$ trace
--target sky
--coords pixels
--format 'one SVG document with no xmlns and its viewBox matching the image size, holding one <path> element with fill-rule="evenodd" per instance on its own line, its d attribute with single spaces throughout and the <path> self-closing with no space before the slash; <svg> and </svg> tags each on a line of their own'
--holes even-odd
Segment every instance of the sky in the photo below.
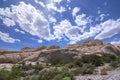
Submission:
<svg viewBox="0 0 120 80">
<path fill-rule="evenodd" d="M 64 47 L 69 44 L 73 44 L 85 41 L 85 40 L 98 39 L 103 40 L 101 41 L 106 42 L 114 44 L 120 44 L 120 0 L 0 0 L 0 48 L 2 49 L 19 50 L 24 47 L 34 47 L 47 46 L 56 45 L 62 47 Z"/>
</svg>

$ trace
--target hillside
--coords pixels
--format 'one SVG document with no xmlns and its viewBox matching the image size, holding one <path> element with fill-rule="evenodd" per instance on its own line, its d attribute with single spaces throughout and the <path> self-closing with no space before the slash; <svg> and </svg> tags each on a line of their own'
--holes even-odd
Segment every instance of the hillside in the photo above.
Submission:
<svg viewBox="0 0 120 80">
<path fill-rule="evenodd" d="M 102 77 L 101 79 L 108 78 L 106 77 L 114 74 L 115 74 L 116 69 L 118 69 L 117 71 L 119 74 L 120 70 L 119 71 L 120 63 L 120 45 L 113 45 L 109 43 L 103 43 L 102 41 L 95 39 L 97 40 L 90 40 L 83 42 L 75 44 L 71 44 L 65 47 L 66 48 L 61 48 L 58 46 L 53 45 L 53 46 L 48 47 L 42 46 L 38 48 L 34 48 L 26 47 L 18 51 L 0 50 L 0 69 L 8 70 L 11 71 L 13 66 L 17 65 L 17 68 L 20 74 L 22 70 L 22 74 L 26 75 L 28 77 L 35 75 L 35 76 L 41 75 L 43 74 L 41 73 L 47 70 L 49 71 L 50 70 L 54 72 L 54 70 L 55 68 L 57 72 L 53 75 L 58 74 L 59 76 L 56 77 L 59 79 L 53 79 L 56 80 L 62 79 L 64 73 L 64 75 L 68 75 L 69 73 L 69 76 L 64 76 L 64 78 L 70 78 L 68 79 L 63 79 L 65 80 L 74 80 L 71 78 L 73 74 L 73 77 L 77 80 L 100 80 L 99 78 L 95 79 L 92 78 L 95 76 Z M 19 75 L 20 80 L 24 80 L 26 77 L 22 75 L 22 76 Z M 93 74 L 88 76 L 92 79 L 87 78 L 86 74 Z M 114 80 L 119 80 L 120 78 L 120 77 L 117 77 L 117 79 L 112 79 Z M 64 70 L 65 68 L 65 73 L 60 72 L 63 70 Z M 42 80 L 46 80 L 46 79 L 43 79 L 39 77 L 39 79 Z M 50 78 L 46 78 L 48 79 L 47 80 L 53 80 Z M 110 70 L 114 72 L 108 72 Z M 18 78 L 15 78 L 15 80 L 18 80 Z M 0 77 L 1 77 L 1 73 L 0 72 Z M 107 70 L 108 67 L 109 70 Z M 118 74 L 117 74 L 118 76 L 120 75 Z M 14 78 L 13 76 L 12 80 Z M 109 79 L 105 79 L 108 80 L 110 80 Z M 46 75 L 49 76 L 51 75 Z M 27 79 L 30 80 L 32 79 Z M 19 69 L 18 67 L 19 65 Z M 19 70 L 20 68 L 20 72 Z M 37 73 L 36 71 L 37 69 Z M 4 73 L 3 75 L 5 75 Z M 59 75 L 60 73 L 61 75 Z M 109 78 L 111 79 L 113 78 Z M 36 80 L 38 80 L 37 78 Z M 35 67 L 36 66 L 38 67 Z M 94 76 L 93 75 L 94 73 Z M 93 77 L 90 77 L 91 76 Z M 22 77 L 24 78 L 21 78 Z M 85 78 L 82 78 L 83 77 Z M 0 79 L 1 80 L 1 78 Z"/>
</svg>

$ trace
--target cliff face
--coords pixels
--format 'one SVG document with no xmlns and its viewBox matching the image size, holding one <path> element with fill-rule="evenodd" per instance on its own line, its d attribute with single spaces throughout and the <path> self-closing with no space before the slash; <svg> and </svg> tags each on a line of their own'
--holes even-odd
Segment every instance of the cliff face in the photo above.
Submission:
<svg viewBox="0 0 120 80">
<path fill-rule="evenodd" d="M 33 61 L 48 62 L 51 56 L 54 55 L 53 57 L 59 56 L 63 56 L 63 55 L 67 57 L 65 58 L 75 58 L 83 56 L 81 55 L 97 54 L 99 55 L 106 54 L 120 55 L 120 45 L 113 45 L 109 43 L 103 43 L 102 41 L 98 40 L 89 40 L 87 41 L 75 44 L 71 44 L 67 46 L 66 47 L 61 49 L 61 48 L 54 46 L 51 47 L 53 48 L 47 47 L 49 48 L 44 47 L 38 48 L 34 49 L 36 48 L 23 48 L 22 50 L 18 51 L 9 51 L 1 50 L 0 53 L 0 63 L 16 63 L 24 61 Z"/>
</svg>

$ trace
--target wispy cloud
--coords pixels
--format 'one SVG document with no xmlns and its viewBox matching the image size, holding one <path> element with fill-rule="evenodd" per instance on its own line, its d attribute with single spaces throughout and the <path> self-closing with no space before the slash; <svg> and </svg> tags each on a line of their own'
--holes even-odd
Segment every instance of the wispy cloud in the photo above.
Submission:
<svg viewBox="0 0 120 80">
<path fill-rule="evenodd" d="M 20 42 L 20 40 L 19 39 L 15 39 L 11 37 L 10 36 L 8 33 L 4 33 L 0 31 L 0 38 L 3 42 L 10 43 Z"/>
</svg>

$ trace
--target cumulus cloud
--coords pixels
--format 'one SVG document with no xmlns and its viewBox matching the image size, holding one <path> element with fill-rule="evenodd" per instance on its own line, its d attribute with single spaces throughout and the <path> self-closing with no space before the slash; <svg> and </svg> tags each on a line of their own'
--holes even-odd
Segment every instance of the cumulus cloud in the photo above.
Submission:
<svg viewBox="0 0 120 80">
<path fill-rule="evenodd" d="M 99 26 L 101 26 L 102 30 L 103 29 L 95 38 L 96 39 L 101 39 L 110 38 L 115 35 L 119 33 L 120 33 L 120 19 L 114 20 L 110 19 L 106 21 L 101 23 Z"/>
<path fill-rule="evenodd" d="M 91 22 L 92 21 L 91 18 L 86 16 L 86 14 L 80 14 L 82 15 L 77 15 L 75 18 L 75 23 L 79 26 L 83 26 Z"/>
<path fill-rule="evenodd" d="M 14 21 L 19 25 L 21 29 L 29 33 L 34 36 L 37 36 L 46 40 L 51 40 L 53 37 L 54 36 L 50 34 L 50 30 L 48 21 L 47 20 L 44 16 L 42 12 L 38 10 L 33 6 L 31 4 L 27 4 L 23 2 L 20 2 L 19 5 L 11 5 L 11 6 L 9 9 L 8 7 L 4 9 L 2 8 L 0 8 L 0 16 L 1 14 L 3 18 L 6 17 L 7 17 Z"/>
<path fill-rule="evenodd" d="M 72 10 L 72 16 L 75 17 L 76 15 L 80 10 L 80 8 L 76 7 Z"/>
<path fill-rule="evenodd" d="M 56 25 L 53 27 L 54 31 L 55 38 L 61 40 L 59 39 L 64 39 L 65 37 L 65 35 L 68 29 L 72 26 L 70 22 L 67 20 L 63 20 L 59 23 L 61 24 Z"/>
<path fill-rule="evenodd" d="M 69 39 L 70 41 L 70 45 L 71 44 L 75 43 L 80 40 L 79 36 L 81 33 L 80 27 L 76 26 L 72 26 L 71 29 L 70 27 L 66 33 L 66 35 Z"/>
<path fill-rule="evenodd" d="M 25 34 L 25 32 L 16 28 L 17 29 L 13 29 L 17 32 L 21 32 L 19 33 Z"/>
<path fill-rule="evenodd" d="M 19 39 L 15 39 L 11 37 L 10 36 L 8 33 L 4 33 L 0 31 L 0 38 L 3 42 L 10 43 L 20 42 L 20 40 Z"/>
<path fill-rule="evenodd" d="M 82 28 L 77 26 L 72 26 L 72 24 L 67 20 L 63 20 L 59 23 L 61 24 L 56 25 L 53 27 L 54 31 L 55 38 L 59 40 L 63 39 L 67 40 L 66 39 L 70 41 L 70 43 L 75 43 L 83 39 L 90 38 L 88 37 L 96 36 L 94 35 L 98 33 L 98 31 L 101 31 L 97 29 L 99 28 L 92 27 L 90 30 L 90 32 L 86 32 L 82 33 Z"/>
<path fill-rule="evenodd" d="M 51 11 L 49 10 L 53 10 L 57 12 L 62 13 L 66 11 L 66 9 L 64 7 L 60 6 L 59 8 L 55 6 L 55 4 L 54 3 L 50 3 L 46 5 L 48 10 Z"/>
</svg>

